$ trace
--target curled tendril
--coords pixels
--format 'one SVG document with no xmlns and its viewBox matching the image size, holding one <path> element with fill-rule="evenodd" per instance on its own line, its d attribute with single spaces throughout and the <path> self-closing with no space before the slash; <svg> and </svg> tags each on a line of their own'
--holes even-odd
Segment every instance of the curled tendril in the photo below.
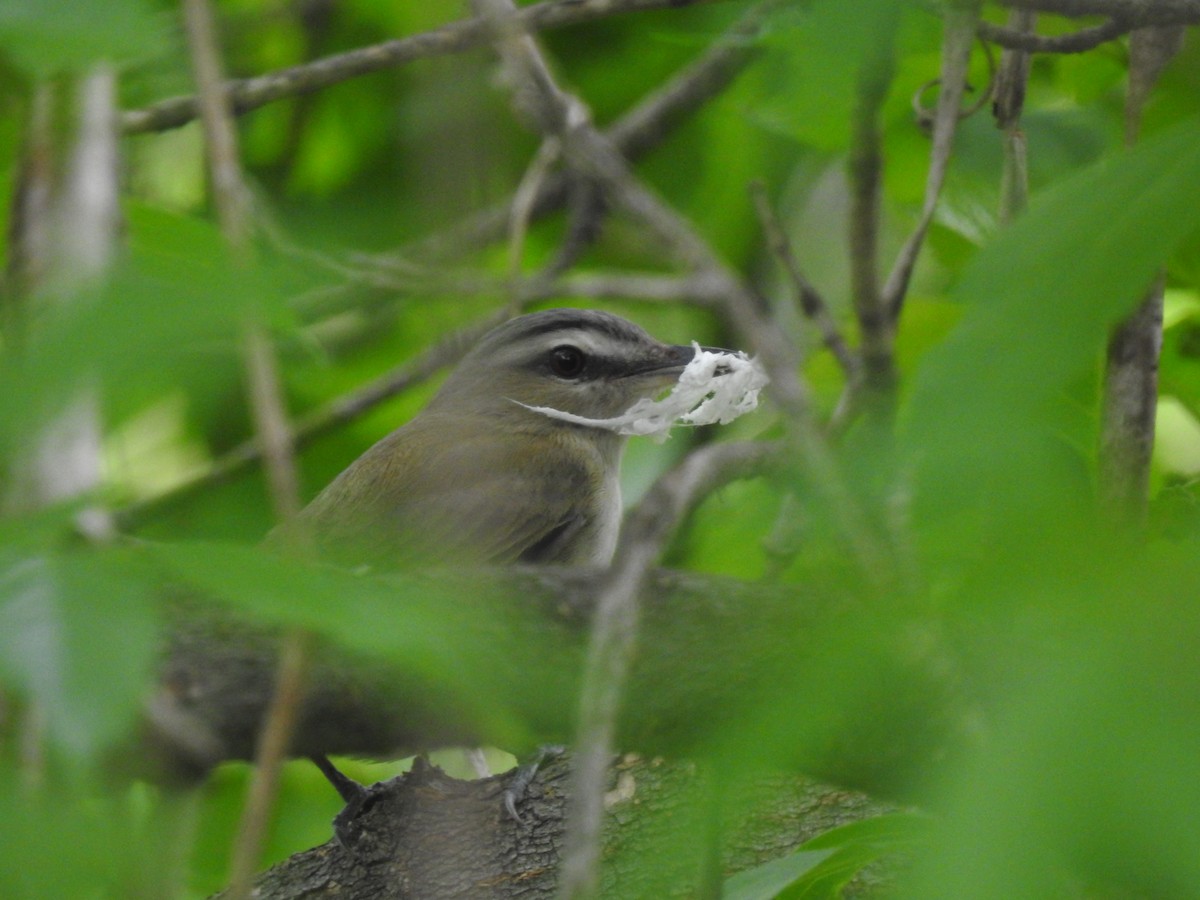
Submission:
<svg viewBox="0 0 1200 900">
<path fill-rule="evenodd" d="M 980 40 L 988 63 L 988 79 L 984 89 L 972 105 L 959 111 L 957 118 L 961 121 L 973 115 L 986 106 L 994 93 L 997 71 L 997 67 L 993 48 L 990 43 Z M 941 84 L 941 78 L 934 78 L 922 84 L 914 94 L 911 101 L 917 125 L 926 135 L 931 133 L 936 115 L 935 108 L 925 105 L 923 101 L 927 92 Z M 966 88 L 967 92 L 974 93 L 974 87 L 968 82 Z"/>
</svg>

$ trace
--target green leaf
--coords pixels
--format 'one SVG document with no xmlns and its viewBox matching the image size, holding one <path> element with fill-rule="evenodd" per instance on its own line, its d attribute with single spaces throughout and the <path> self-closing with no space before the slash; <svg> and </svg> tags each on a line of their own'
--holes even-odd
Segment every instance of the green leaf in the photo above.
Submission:
<svg viewBox="0 0 1200 900">
<path fill-rule="evenodd" d="M 1193 851 L 1200 839 L 1200 785 L 1195 776 L 1195 761 L 1200 755 L 1200 695 L 1188 688 L 1200 680 L 1196 648 L 1200 633 L 1194 588 L 1200 578 L 1195 537 L 1135 547 L 1130 543 L 1077 541 L 1068 553 L 1032 559 L 1021 572 L 1006 573 L 1019 615 L 988 607 L 971 611 L 975 636 L 962 653 L 986 679 L 986 734 L 971 753 L 949 759 L 934 784 L 930 803 L 944 813 L 933 832 L 932 852 L 919 856 L 904 898 L 1120 897 L 1192 897 L 1200 893 L 1200 857 Z"/>
<path fill-rule="evenodd" d="M 1072 419 L 1092 400 L 1078 397 L 1081 385 L 1089 392 L 1111 326 L 1134 307 L 1176 245 L 1200 223 L 1200 210 L 1192 200 L 1200 191 L 1199 125 L 1192 119 L 1128 152 L 1103 161 L 1035 199 L 1028 213 L 975 258 L 953 295 L 967 306 L 960 324 L 942 345 L 929 352 L 918 374 L 907 408 L 905 434 L 917 474 L 917 512 L 926 521 L 946 520 L 948 514 L 990 515 L 1002 509 L 1026 519 L 1030 510 L 1055 508 L 1080 497 L 1080 460 L 1070 451 Z M 1085 428 L 1073 442 L 1094 443 L 1094 436 Z"/>
<path fill-rule="evenodd" d="M 302 628 L 388 666 L 389 677 L 401 680 L 412 692 L 413 704 L 444 704 L 440 714 L 470 722 L 494 744 L 517 752 L 535 745 L 528 737 L 530 721 L 562 725 L 563 710 L 570 708 L 580 663 L 578 641 L 569 636 L 569 624 L 563 623 L 563 634 L 548 635 L 535 604 L 488 587 L 486 576 L 463 573 L 462 582 L 443 572 L 439 577 L 361 574 L 284 557 L 261 548 L 196 543 L 144 547 L 144 551 L 172 583 L 187 587 L 200 599 L 225 606 L 262 624 Z M 463 597 L 479 598 L 489 589 L 493 594 L 486 603 L 470 603 Z"/>
<path fill-rule="evenodd" d="M 164 51 L 167 46 L 165 17 L 144 0 L 36 0 L 0 0 L 0 50 L 32 75 L 42 77 L 64 70 L 77 71 L 99 61 L 120 62 L 144 58 Z"/>
<path fill-rule="evenodd" d="M 876 47 L 891 39 L 897 21 L 892 0 L 870 0 L 854 3 L 820 0 L 814 3 L 788 6 L 774 16 L 765 42 L 770 52 L 767 65 L 771 67 L 772 89 L 754 107 L 753 113 L 758 123 L 810 146 L 828 150 L 843 149 L 850 138 L 850 112 L 855 108 L 859 68 Z"/>
<path fill-rule="evenodd" d="M 139 707 L 148 680 L 157 634 L 153 587 L 130 555 L 124 551 L 80 549 L 67 552 L 28 552 L 27 546 L 0 545 L 0 679 L 34 703 L 46 718 L 47 731 L 53 746 L 72 760 L 86 762 L 127 731 Z"/>
<path fill-rule="evenodd" d="M 772 900 L 778 898 L 813 900 L 839 898 L 843 889 L 857 873 L 880 859 L 927 845 L 932 822 L 927 817 L 912 813 L 894 813 L 851 823 L 831 830 L 806 842 L 794 853 L 737 874 L 727 881 L 722 895 L 725 900 Z"/>
<path fill-rule="evenodd" d="M 859 873 L 869 865 L 886 858 L 928 847 L 933 823 L 928 817 L 913 813 L 894 813 L 851 823 L 831 830 L 803 844 L 800 852 L 827 851 L 830 855 L 778 895 L 789 900 L 814 900 L 841 897 L 843 888 Z"/>
<path fill-rule="evenodd" d="M 131 251 L 103 283 L 69 298 L 59 298 L 30 323 L 16 352 L 0 355 L 0 381 L 7 387 L 0 399 L 0 448 L 10 452 L 18 437 L 36 431 L 44 421 L 66 405 L 84 385 L 99 385 L 103 408 L 125 413 L 164 394 L 184 391 L 203 397 L 204 389 L 235 384 L 241 367 L 237 350 L 241 327 L 251 311 L 265 310 L 275 324 L 286 323 L 277 279 L 267 266 L 240 266 L 232 259 L 215 228 L 201 220 L 138 208 L 131 210 Z"/>
<path fill-rule="evenodd" d="M 834 854 L 833 850 L 815 851 L 799 851 L 783 858 L 772 860 L 751 869 L 739 873 L 726 881 L 722 895 L 723 900 L 771 900 Z"/>
</svg>

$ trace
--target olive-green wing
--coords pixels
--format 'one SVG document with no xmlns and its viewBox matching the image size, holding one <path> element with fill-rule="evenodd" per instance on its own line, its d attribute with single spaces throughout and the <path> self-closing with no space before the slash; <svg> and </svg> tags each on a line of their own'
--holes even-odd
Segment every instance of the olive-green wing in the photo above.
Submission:
<svg viewBox="0 0 1200 900">
<path fill-rule="evenodd" d="M 330 484 L 302 513 L 298 525 L 308 528 L 319 549 L 332 558 L 349 564 L 366 563 L 391 567 L 431 563 L 502 563 L 520 560 L 554 559 L 562 545 L 587 524 L 595 492 L 589 461 L 575 458 L 557 441 L 532 441 L 527 434 L 516 440 L 456 419 L 424 414 L 377 443 Z"/>
</svg>

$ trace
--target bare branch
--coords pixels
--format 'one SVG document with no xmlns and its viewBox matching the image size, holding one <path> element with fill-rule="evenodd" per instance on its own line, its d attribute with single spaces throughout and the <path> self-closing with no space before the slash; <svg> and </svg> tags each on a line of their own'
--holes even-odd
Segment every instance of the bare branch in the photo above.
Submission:
<svg viewBox="0 0 1200 900">
<path fill-rule="evenodd" d="M 489 38 L 485 22 L 477 18 L 452 23 L 425 33 L 366 47 L 252 78 L 224 83 L 224 93 L 234 114 L 239 115 L 275 101 L 308 93 L 357 77 L 421 59 L 458 53 L 485 45 Z M 676 6 L 678 0 L 548 0 L 519 10 L 517 17 L 520 26 L 532 30 L 550 29 L 587 22 L 617 14 Z M 198 102 L 196 96 L 183 96 L 164 100 L 145 108 L 126 111 L 120 120 L 125 134 L 167 130 L 186 124 L 199 116 Z M 712 0 L 689 0 L 694 5 Z"/>
<path fill-rule="evenodd" d="M 894 321 L 888 313 L 879 285 L 878 240 L 883 165 L 880 115 L 894 72 L 895 11 L 886 18 L 879 21 L 878 46 L 868 50 L 859 75 L 852 121 L 851 147 L 847 163 L 851 194 L 849 244 L 853 303 L 860 330 L 864 385 L 870 392 L 890 396 L 895 382 L 893 351 Z"/>
<path fill-rule="evenodd" d="M 538 193 L 550 171 L 561 155 L 561 149 L 558 139 L 550 136 L 544 140 L 517 187 L 510 210 L 508 260 L 509 276 L 514 284 L 521 279 L 521 263 L 524 252 L 525 240 L 531 220 Z M 512 301 L 515 305 L 517 301 L 515 294 Z"/>
<path fill-rule="evenodd" d="M 1178 26 L 1141 28 L 1133 34 L 1130 42 L 1129 83 L 1127 93 L 1125 113 L 1125 142 L 1131 146 L 1137 141 L 1146 101 L 1166 66 L 1175 58 L 1182 46 L 1184 29 Z"/>
<path fill-rule="evenodd" d="M 278 792 L 279 780 L 302 704 L 308 660 L 308 636 L 294 628 L 285 636 L 270 702 L 259 733 L 254 772 L 233 845 L 229 894 L 235 900 L 249 897 Z M 249 196 L 242 174 L 235 126 L 222 87 L 220 55 L 209 0 L 183 0 L 185 25 L 204 132 L 212 192 L 222 233 L 231 249 L 246 264 L 250 259 L 252 226 L 249 213 Z M 257 441 L 263 450 L 272 503 L 279 523 L 293 521 L 301 508 L 291 435 L 281 389 L 275 351 L 263 326 L 255 317 L 245 327 L 243 354 Z M 306 543 L 303 529 L 289 532 L 293 550 L 303 551 Z"/>
<path fill-rule="evenodd" d="M 1104 23 L 1064 35 L 1042 36 L 1017 26 L 1000 26 L 984 21 L 978 22 L 978 34 L 981 39 L 998 45 L 1008 50 L 1015 50 L 1030 53 L 1050 53 L 1069 54 L 1085 52 L 1129 32 L 1136 26 L 1122 19 L 1111 18 Z M 1015 14 L 1036 15 L 1035 10 L 1014 10 Z"/>
<path fill-rule="evenodd" d="M 724 298 L 720 283 L 702 273 L 676 275 L 635 271 L 577 271 L 555 276 L 553 270 L 515 280 L 501 279 L 489 272 L 429 272 L 388 274 L 381 271 L 364 275 L 364 280 L 370 287 L 411 296 L 480 296 L 497 298 L 514 297 L 519 307 L 554 298 L 579 297 L 594 299 L 617 299 L 652 303 L 677 302 L 719 311 Z M 327 288 L 304 295 L 302 301 L 314 306 L 331 292 L 349 291 L 350 285 Z"/>
<path fill-rule="evenodd" d="M 1200 22 L 1200 0 L 996 0 L 999 4 L 1010 8 L 1023 9 L 1075 18 L 1087 16 L 1107 16 L 1136 23 L 1133 27 L 1144 27 L 1164 25 L 1194 24 Z"/>
<path fill-rule="evenodd" d="M 475 900 L 553 900 L 558 871 L 546 862 L 562 853 L 564 807 L 568 799 L 570 756 L 562 756 L 539 768 L 524 805 L 526 823 L 496 822 L 496 794 L 513 780 L 513 772 L 480 781 L 459 781 L 418 759 L 409 773 L 372 788 L 373 804 L 359 819 L 370 838 L 347 849 L 335 840 L 294 856 L 263 874 L 256 884 L 260 900 L 417 900 L 433 897 L 470 897 Z M 600 888 L 607 897 L 647 897 L 669 895 L 707 897 L 696 880 L 694 857 L 684 852 L 668 860 L 653 851 L 644 826 L 663 819 L 663 813 L 688 803 L 705 788 L 705 778 L 694 763 L 641 757 L 630 754 L 614 765 L 612 782 L 620 786 L 620 818 L 610 817 L 604 836 L 606 852 L 645 859 L 648 865 L 612 867 Z M 780 854 L 834 827 L 874 816 L 892 808 L 860 795 L 794 777 L 758 778 L 747 791 L 756 798 L 761 815 L 734 824 L 722 837 L 719 862 L 722 876 L 760 864 L 765 846 Z"/>
<path fill-rule="evenodd" d="M 1160 276 L 1151 287 L 1137 310 L 1116 329 L 1108 345 L 1101 409 L 1100 444 L 1098 481 L 1101 507 L 1112 522 L 1120 526 L 1140 527 L 1145 521 L 1149 491 L 1149 476 L 1156 417 L 1159 356 L 1161 352 L 1164 279 Z"/>
<path fill-rule="evenodd" d="M 1003 164 L 1000 195 L 1000 221 L 1008 224 L 1025 209 L 1028 197 L 1028 176 L 1027 145 L 1024 133 L 1020 126 L 1030 69 L 1030 55 L 1026 50 L 1006 48 L 1003 52 L 996 82 L 993 110 L 998 128 L 1003 130 Z M 1010 29 L 1017 34 L 1031 34 L 1036 26 L 1036 14 L 1025 10 L 1015 10 L 1010 13 Z"/>
<path fill-rule="evenodd" d="M 847 344 L 824 299 L 816 288 L 808 280 L 801 269 L 781 224 L 767 197 L 765 188 L 760 181 L 750 186 L 759 219 L 770 249 L 783 266 L 793 288 L 795 301 L 805 316 L 815 323 L 822 336 L 823 343 L 833 354 L 838 361 L 848 381 L 856 382 L 861 374 L 861 362 Z"/>
<path fill-rule="evenodd" d="M 958 116 L 959 120 L 970 118 L 986 106 L 992 99 L 996 76 L 996 66 L 993 45 L 986 43 L 982 44 L 988 65 L 989 73 L 987 84 L 971 106 L 960 109 Z M 929 89 L 941 86 L 941 77 L 926 82 L 913 96 L 912 104 L 917 123 L 923 129 L 931 134 L 936 118 L 936 107 L 931 111 L 923 105 L 923 96 Z M 966 92 L 973 92 L 974 88 L 968 83 L 965 87 Z"/>
<path fill-rule="evenodd" d="M 978 0 L 963 5 L 950 7 L 945 14 L 941 84 L 934 124 L 930 165 L 922 211 L 917 224 L 899 253 L 883 289 L 882 300 L 893 322 L 899 317 L 907 294 L 910 279 L 929 227 L 932 221 L 947 171 L 966 83 L 966 74 L 978 19 Z"/>
<path fill-rule="evenodd" d="M 242 174 L 236 129 L 222 87 L 220 59 L 212 16 L 206 0 L 184 0 L 183 4 L 194 76 L 198 89 L 198 101 L 206 142 L 206 151 L 212 193 L 221 229 L 227 243 L 243 263 L 248 263 L 251 255 L 250 239 L 252 231 L 248 191 Z M 262 445 L 272 500 L 278 521 L 289 521 L 299 510 L 299 494 L 289 428 L 273 349 L 261 325 L 252 321 L 247 328 L 243 350 L 258 441 Z"/>
</svg>

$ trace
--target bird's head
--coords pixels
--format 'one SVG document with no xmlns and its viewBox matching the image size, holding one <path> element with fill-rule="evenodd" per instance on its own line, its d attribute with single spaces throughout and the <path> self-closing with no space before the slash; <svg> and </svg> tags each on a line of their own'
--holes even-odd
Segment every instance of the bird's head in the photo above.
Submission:
<svg viewBox="0 0 1200 900">
<path fill-rule="evenodd" d="M 673 385 L 695 354 L 693 347 L 664 344 L 631 322 L 606 312 L 578 309 L 555 309 L 516 317 L 488 333 L 459 363 L 429 406 L 429 411 L 470 413 L 497 416 L 538 416 L 523 407 L 549 407 L 579 416 L 598 419 L 619 415 L 640 399 L 654 397 Z"/>
</svg>

